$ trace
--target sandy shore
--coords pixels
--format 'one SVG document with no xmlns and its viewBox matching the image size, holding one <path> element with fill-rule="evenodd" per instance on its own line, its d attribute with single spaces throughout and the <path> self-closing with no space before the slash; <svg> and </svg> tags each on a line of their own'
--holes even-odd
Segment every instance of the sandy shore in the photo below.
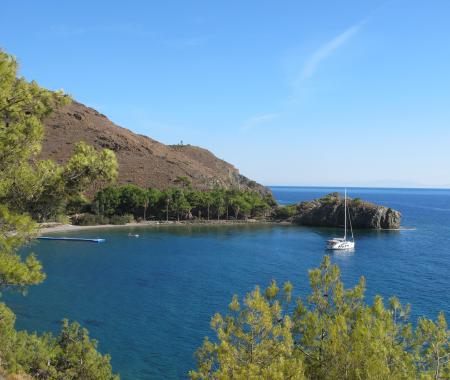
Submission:
<svg viewBox="0 0 450 380">
<path fill-rule="evenodd" d="M 67 224 L 49 223 L 44 223 L 40 225 L 39 230 L 40 235 L 50 232 L 65 232 L 86 230 L 99 229 L 124 228 L 129 227 L 147 227 L 154 226 L 152 227 L 167 226 L 190 226 L 223 225 L 256 224 L 283 224 L 283 223 L 250 219 L 245 221 L 237 220 L 217 220 L 185 221 L 168 221 L 170 222 L 162 221 L 152 221 L 128 223 L 124 225 L 114 225 L 110 224 L 104 225 L 95 225 L 83 226 Z"/>
</svg>

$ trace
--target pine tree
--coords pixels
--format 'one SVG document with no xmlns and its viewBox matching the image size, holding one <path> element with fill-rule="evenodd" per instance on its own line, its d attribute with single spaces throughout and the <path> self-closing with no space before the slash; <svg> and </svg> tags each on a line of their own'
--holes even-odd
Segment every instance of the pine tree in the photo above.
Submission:
<svg viewBox="0 0 450 380">
<path fill-rule="evenodd" d="M 416 330 L 408 320 L 409 307 L 403 307 L 397 298 L 391 298 L 387 308 L 384 304 L 382 298 L 378 295 L 371 306 L 364 303 L 365 287 L 364 277 L 354 288 L 346 289 L 341 281 L 339 268 L 331 263 L 326 255 L 320 267 L 310 271 L 311 294 L 305 301 L 300 298 L 296 299 L 295 305 L 291 305 L 293 286 L 287 282 L 281 291 L 274 280 L 263 294 L 258 287 L 244 298 L 243 305 L 235 295 L 230 305 L 230 314 L 225 317 L 217 313 L 213 318 L 211 324 L 217 338 L 213 341 L 206 339 L 197 353 L 197 369 L 190 372 L 191 379 L 285 379 L 289 378 L 327 380 L 346 379 L 450 379 L 449 349 L 450 335 L 443 313 L 439 314 L 437 322 L 423 318 L 419 319 Z"/>
</svg>

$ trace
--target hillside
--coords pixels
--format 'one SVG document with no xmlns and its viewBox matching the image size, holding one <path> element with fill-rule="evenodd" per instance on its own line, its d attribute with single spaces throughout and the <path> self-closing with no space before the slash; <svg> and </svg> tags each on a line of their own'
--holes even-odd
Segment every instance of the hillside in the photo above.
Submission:
<svg viewBox="0 0 450 380">
<path fill-rule="evenodd" d="M 133 183 L 143 187 L 153 187 L 161 189 L 173 186 L 173 180 L 180 176 L 187 176 L 196 189 L 210 189 L 217 185 L 228 188 L 237 186 L 247 189 L 254 189 L 262 193 L 268 192 L 268 189 L 241 175 L 234 166 L 218 158 L 206 149 L 189 145 L 165 145 L 146 136 L 136 134 L 129 130 L 116 125 L 104 115 L 93 109 L 75 101 L 68 105 L 56 110 L 44 122 L 45 132 L 41 156 L 44 159 L 51 159 L 63 164 L 71 156 L 75 142 L 83 141 L 97 148 L 107 148 L 115 151 L 119 164 L 119 173 L 118 184 Z"/>
</svg>

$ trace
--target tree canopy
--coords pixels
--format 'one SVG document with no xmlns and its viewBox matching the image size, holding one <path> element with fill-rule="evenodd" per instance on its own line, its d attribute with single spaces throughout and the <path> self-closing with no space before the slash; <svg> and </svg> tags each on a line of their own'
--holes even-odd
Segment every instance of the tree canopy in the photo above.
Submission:
<svg viewBox="0 0 450 380">
<path fill-rule="evenodd" d="M 299 297 L 293 303 L 293 285 L 288 282 L 280 288 L 274 280 L 263 292 L 258 286 L 241 301 L 235 295 L 229 306 L 230 313 L 226 316 L 217 314 L 212 318 L 211 326 L 216 336 L 214 342 L 206 338 L 196 355 L 198 364 L 197 369 L 190 372 L 191 379 L 403 379 L 450 379 L 450 333 L 443 313 L 439 314 L 437 322 L 423 317 L 419 319 L 415 328 L 408 320 L 409 307 L 403 307 L 397 298 L 392 297 L 386 307 L 381 296 L 376 296 L 372 305 L 365 304 L 365 281 L 363 277 L 355 287 L 346 290 L 341 280 L 339 268 L 331 263 L 327 255 L 319 268 L 310 271 L 311 294 L 305 301 Z"/>
<path fill-rule="evenodd" d="M 100 216 L 100 220 L 105 221 L 103 217 L 110 218 L 117 215 L 133 215 L 134 219 L 145 219 L 149 218 L 164 219 L 172 218 L 177 220 L 199 218 L 209 219 L 212 213 L 218 219 L 243 219 L 257 217 L 263 217 L 271 208 L 270 199 L 256 192 L 247 190 L 217 188 L 210 191 L 202 191 L 194 189 L 182 182 L 179 187 L 174 187 L 162 191 L 152 188 L 144 189 L 132 184 L 117 186 L 108 186 L 97 192 L 90 207 L 90 212 Z"/>
<path fill-rule="evenodd" d="M 17 78 L 17 61 L 11 56 L 0 50 L 0 292 L 11 290 L 25 291 L 28 286 L 38 284 L 46 278 L 41 265 L 34 254 L 22 258 L 18 250 L 36 236 L 36 220 L 41 221 L 56 215 L 71 196 L 79 195 L 90 184 L 98 180 L 110 183 L 117 175 L 117 163 L 113 153 L 106 150 L 98 153 L 84 143 L 77 145 L 73 156 L 65 167 L 48 160 L 40 161 L 37 156 L 40 150 L 43 134 L 42 119 L 56 107 L 61 106 L 71 100 L 61 92 L 52 92 L 42 88 L 35 82 L 30 83 L 21 78 Z M 70 324 L 64 320 L 60 336 L 30 334 L 16 331 L 14 327 L 15 316 L 4 303 L 0 303 L 0 372 L 28 374 L 39 379 L 74 379 L 98 380 L 118 379 L 112 372 L 108 357 L 96 351 L 97 343 L 89 338 L 88 333 L 77 324 Z"/>
</svg>

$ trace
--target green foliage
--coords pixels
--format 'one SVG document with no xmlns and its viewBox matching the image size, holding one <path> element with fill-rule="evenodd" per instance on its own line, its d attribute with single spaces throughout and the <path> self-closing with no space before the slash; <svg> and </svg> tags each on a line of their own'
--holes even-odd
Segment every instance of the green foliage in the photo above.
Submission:
<svg viewBox="0 0 450 380">
<path fill-rule="evenodd" d="M 230 198 L 230 201 L 229 201 L 234 213 L 234 217 L 237 219 L 238 218 L 240 214 L 246 215 L 250 215 L 253 208 L 252 205 L 247 198 L 247 197 L 237 195 Z"/>
<path fill-rule="evenodd" d="M 114 215 L 133 214 L 135 218 L 141 217 L 145 219 L 147 218 L 148 210 L 155 213 L 157 208 L 161 201 L 162 193 L 156 189 L 150 189 L 146 190 L 134 185 L 123 185 L 125 186 L 113 187 L 107 187 L 101 190 L 96 194 L 91 208 L 94 213 L 111 217 Z"/>
<path fill-rule="evenodd" d="M 126 212 L 133 214 L 137 216 L 140 212 L 140 208 L 142 207 L 146 200 L 147 194 L 145 190 L 135 185 L 129 184 L 120 187 L 119 198 L 119 203 L 118 208 L 119 214 L 128 213 Z"/>
<path fill-rule="evenodd" d="M 190 208 L 190 206 L 186 198 L 185 193 L 183 190 L 179 189 L 173 189 L 169 192 L 170 196 L 170 204 L 171 210 L 176 216 L 177 220 L 180 220 L 180 216 L 183 215 L 185 216 L 187 212 Z"/>
<path fill-rule="evenodd" d="M 27 373 L 37 379 L 56 380 L 119 380 L 118 376 L 113 374 L 109 355 L 101 355 L 97 350 L 97 342 L 90 339 L 87 330 L 82 328 L 76 323 L 69 324 L 67 320 L 63 321 L 60 334 L 55 337 L 50 334 L 40 336 L 22 331 L 18 332 L 14 329 L 15 317 L 11 310 L 0 302 L 0 353 L 1 363 L 8 372 L 15 373 Z"/>
<path fill-rule="evenodd" d="M 106 187 L 98 192 L 95 196 L 94 201 L 92 207 L 92 211 L 98 214 L 107 216 L 111 216 L 115 214 L 119 210 L 119 206 L 121 201 L 120 189 L 116 187 Z"/>
<path fill-rule="evenodd" d="M 209 219 L 212 210 L 218 219 L 227 214 L 227 210 L 231 211 L 235 219 L 264 216 L 271 207 L 266 201 L 271 198 L 262 197 L 259 193 L 234 189 L 229 190 L 217 188 L 212 191 L 201 191 L 190 188 L 172 188 L 162 191 L 155 189 L 143 189 L 133 185 L 122 185 L 124 186 L 107 187 L 97 192 L 91 206 L 91 212 L 110 218 L 115 215 L 133 214 L 135 218 L 147 219 L 148 217 L 181 219 L 192 219 L 194 214 L 199 218 L 203 217 Z"/>
<path fill-rule="evenodd" d="M 114 215 L 109 219 L 109 223 L 115 225 L 123 225 L 125 224 L 134 222 L 135 220 L 132 214 L 126 214 L 122 215 Z"/>
<path fill-rule="evenodd" d="M 419 319 L 418 324 L 414 338 L 416 359 L 420 369 L 424 374 L 426 379 L 450 379 L 450 335 L 444 314 L 441 312 L 438 317 L 437 323 L 424 317 Z"/>
<path fill-rule="evenodd" d="M 191 190 L 186 192 L 185 196 L 188 204 L 189 205 L 188 210 L 188 215 L 192 215 L 191 214 L 192 209 L 196 209 L 198 213 L 198 217 L 201 218 L 201 213 L 204 199 L 203 198 L 203 193 L 199 191 L 193 190 Z"/>
<path fill-rule="evenodd" d="M 65 197 L 64 182 L 62 178 L 62 168 L 52 161 L 41 161 L 32 166 L 25 163 L 18 168 L 11 179 L 9 188 L 4 197 L 5 202 L 14 210 L 21 213 L 29 212 L 36 220 L 41 221 L 47 220 L 52 216 L 63 211 L 65 204 Z"/>
<path fill-rule="evenodd" d="M 41 265 L 33 254 L 23 259 L 17 252 L 22 245 L 28 242 L 35 237 L 35 224 L 28 216 L 12 213 L 4 206 L 0 205 L 0 290 L 6 288 L 11 288 L 21 290 L 25 290 L 26 286 L 37 284 L 43 281 L 45 278 Z"/>
<path fill-rule="evenodd" d="M 337 204 L 340 200 L 340 195 L 338 192 L 335 192 L 328 194 L 321 198 L 320 199 L 321 202 L 325 204 Z"/>
<path fill-rule="evenodd" d="M 75 225 L 81 225 L 85 226 L 92 225 L 99 225 L 110 224 L 110 218 L 106 216 L 97 214 L 85 213 L 72 220 Z"/>
<path fill-rule="evenodd" d="M 211 193 L 213 202 L 212 204 L 216 211 L 217 219 L 219 220 L 221 215 L 224 213 L 225 209 L 225 201 L 226 193 L 224 189 L 220 188 L 215 188 Z"/>
<path fill-rule="evenodd" d="M 178 186 L 182 188 L 190 189 L 192 187 L 192 183 L 190 179 L 186 176 L 177 176 L 173 182 Z"/>
<path fill-rule="evenodd" d="M 29 83 L 21 78 L 16 78 L 17 64 L 13 57 L 0 50 L 0 291 L 9 290 L 25 291 L 27 286 L 38 284 L 45 279 L 41 264 L 33 254 L 24 258 L 18 254 L 19 249 L 36 236 L 36 224 L 29 215 L 38 220 L 43 220 L 57 216 L 64 208 L 68 197 L 78 196 L 87 186 L 100 178 L 105 181 L 111 181 L 117 173 L 117 165 L 113 152 L 105 151 L 98 153 L 84 144 L 77 145 L 75 155 L 64 168 L 51 161 L 40 161 L 35 158 L 40 150 L 43 130 L 41 120 L 55 108 L 71 100 L 60 92 L 51 92 L 40 87 L 34 82 Z M 60 335 L 55 338 L 48 334 L 42 336 L 15 331 L 14 326 L 15 316 L 4 304 L 0 302 L 0 370 L 12 373 L 29 374 L 38 379 L 73 380 L 78 379 L 95 380 L 118 379 L 112 374 L 108 356 L 103 356 L 96 351 L 96 342 L 89 339 L 87 332 L 78 325 L 65 322 Z"/>
<path fill-rule="evenodd" d="M 61 93 L 48 91 L 40 87 L 34 82 L 28 83 L 22 78 L 17 78 L 17 61 L 11 56 L 0 50 L 0 200 L 3 204 L 7 204 L 18 212 L 22 212 L 27 207 L 41 200 L 46 192 L 58 192 L 60 188 L 57 177 L 53 174 L 56 165 L 48 161 L 40 162 L 35 165 L 30 164 L 30 160 L 40 151 L 43 132 L 41 120 L 51 112 L 54 107 L 67 103 L 70 99 Z M 37 212 L 39 213 L 47 207 L 43 205 Z"/>
<path fill-rule="evenodd" d="M 74 153 L 64 169 L 63 177 L 67 193 L 73 195 L 86 190 L 89 186 L 94 187 L 96 181 L 108 184 L 112 182 L 116 179 L 118 172 L 118 164 L 114 154 L 111 150 L 105 149 L 100 152 L 98 152 L 92 147 L 83 142 L 79 142 L 75 147 Z"/>
<path fill-rule="evenodd" d="M 81 143 L 76 146 L 75 154 L 64 168 L 49 160 L 36 162 L 32 165 L 27 163 L 21 164 L 10 178 L 8 185 L 5 189 L 2 200 L 17 212 L 27 212 L 39 221 L 49 220 L 65 210 L 67 204 L 70 200 L 81 196 L 82 191 L 93 185 L 98 178 L 105 182 L 113 181 L 117 173 L 117 162 L 113 153 L 106 150 L 98 153 L 92 148 Z"/>
<path fill-rule="evenodd" d="M 90 207 L 90 202 L 84 195 L 80 194 L 68 198 L 66 206 L 66 211 L 68 215 L 71 215 L 84 213 L 88 211 Z"/>
<path fill-rule="evenodd" d="M 86 213 L 80 215 L 75 219 L 73 219 L 73 223 L 77 225 L 89 226 L 90 225 L 103 225 L 107 224 L 118 225 L 126 225 L 124 224 L 135 222 L 134 216 L 131 214 L 116 215 L 106 216 L 98 214 Z"/>
<path fill-rule="evenodd" d="M 197 353 L 197 370 L 189 372 L 192 379 L 283 379 L 288 378 L 311 379 L 447 379 L 450 375 L 450 334 L 443 313 L 439 315 L 437 323 L 421 317 L 415 330 L 408 321 L 409 307 L 403 307 L 396 298 L 392 298 L 386 308 L 381 297 L 376 296 L 372 306 L 364 303 L 365 287 L 364 277 L 354 288 L 346 289 L 341 281 L 339 267 L 331 265 L 329 257 L 325 257 L 320 267 L 311 271 L 309 276 L 312 291 L 306 302 L 298 297 L 293 307 L 291 303 L 293 289 L 292 284 L 286 283 L 281 290 L 274 280 L 264 293 L 258 287 L 244 298 L 243 305 L 235 295 L 229 307 L 230 313 L 225 318 L 218 313 L 212 318 L 211 326 L 217 337 L 215 342 L 206 339 Z"/>
<path fill-rule="evenodd" d="M 294 216 L 297 214 L 297 206 L 295 205 L 287 205 L 285 206 L 281 206 L 277 207 L 274 211 L 274 218 L 281 220 L 284 220 Z"/>
<path fill-rule="evenodd" d="M 32 156 L 40 151 L 43 131 L 41 121 L 46 116 L 57 106 L 69 102 L 69 98 L 60 92 L 52 92 L 42 88 L 35 82 L 28 83 L 25 79 L 16 77 L 18 68 L 17 61 L 10 55 L 0 50 L 0 173 L 12 173 Z M 0 181 L 5 181 L 2 177 Z"/>
<path fill-rule="evenodd" d="M 76 145 L 74 154 L 64 168 L 51 161 L 40 161 L 35 158 L 40 151 L 43 134 L 42 119 L 51 113 L 54 108 L 66 104 L 72 100 L 61 92 L 52 92 L 40 87 L 34 82 L 28 83 L 22 78 L 16 78 L 17 64 L 12 56 L 0 51 L 0 202 L 18 213 L 28 213 L 38 221 L 50 220 L 63 211 L 69 197 L 77 195 L 100 182 L 104 184 L 112 182 L 117 175 L 117 162 L 113 152 L 105 150 L 98 153 L 91 147 L 81 142 Z"/>
</svg>

